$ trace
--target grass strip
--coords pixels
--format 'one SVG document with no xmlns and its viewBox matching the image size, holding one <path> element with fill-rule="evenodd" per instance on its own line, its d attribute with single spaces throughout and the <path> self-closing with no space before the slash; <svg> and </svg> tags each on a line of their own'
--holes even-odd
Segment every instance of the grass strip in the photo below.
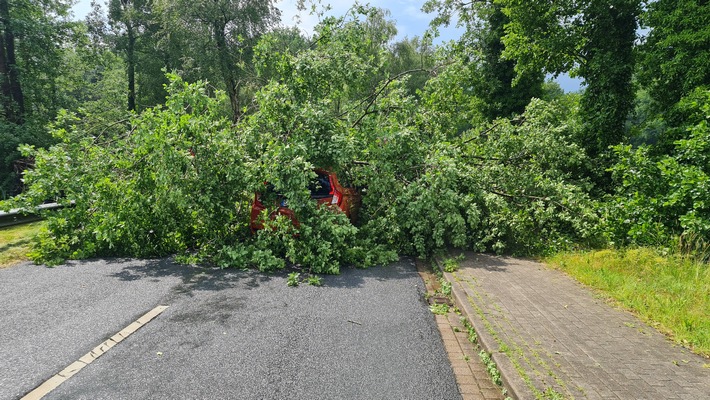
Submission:
<svg viewBox="0 0 710 400">
<path fill-rule="evenodd" d="M 696 259 L 679 255 L 663 255 L 658 250 L 650 248 L 638 248 L 636 249 L 606 250 L 557 254 L 545 260 L 549 265 L 565 272 L 580 282 L 596 290 L 619 305 L 633 312 L 646 322 L 671 338 L 676 342 L 699 354 L 710 357 L 710 265 Z"/>
<path fill-rule="evenodd" d="M 18 225 L 4 228 L 0 228 L 0 268 L 8 267 L 24 261 L 30 260 L 27 256 L 30 250 L 32 239 L 37 235 L 44 223 L 42 222 L 34 222 L 34 223 Z"/>
</svg>

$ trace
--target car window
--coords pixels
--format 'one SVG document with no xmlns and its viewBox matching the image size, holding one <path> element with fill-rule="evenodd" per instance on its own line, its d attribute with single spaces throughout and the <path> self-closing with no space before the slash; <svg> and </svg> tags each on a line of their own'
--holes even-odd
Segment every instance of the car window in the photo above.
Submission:
<svg viewBox="0 0 710 400">
<path fill-rule="evenodd" d="M 318 173 L 316 178 L 309 186 L 312 198 L 317 199 L 326 198 L 332 196 L 331 191 L 332 193 L 331 186 L 329 176 L 325 174 Z"/>
<path fill-rule="evenodd" d="M 280 193 L 276 192 L 273 184 L 269 183 L 265 183 L 265 188 L 261 191 L 256 193 L 256 197 L 258 201 L 266 203 L 270 203 L 279 201 L 284 196 Z"/>
</svg>

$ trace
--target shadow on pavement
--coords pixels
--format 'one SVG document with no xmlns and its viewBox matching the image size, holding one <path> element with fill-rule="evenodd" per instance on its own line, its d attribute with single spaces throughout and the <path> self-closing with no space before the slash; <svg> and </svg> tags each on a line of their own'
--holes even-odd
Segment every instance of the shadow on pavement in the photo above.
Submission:
<svg viewBox="0 0 710 400">
<path fill-rule="evenodd" d="M 413 261 L 408 258 L 401 258 L 400 261 L 384 266 L 377 266 L 365 269 L 352 267 L 342 267 L 340 275 L 332 275 L 324 276 L 324 285 L 329 287 L 350 289 L 348 288 L 362 288 L 366 280 L 375 280 L 380 282 L 397 279 L 408 279 L 417 274 Z"/>
<path fill-rule="evenodd" d="M 511 265 L 507 262 L 508 258 L 506 257 L 470 252 L 463 252 L 465 259 L 459 264 L 464 267 L 475 269 L 482 269 L 491 272 L 506 272 Z M 452 255 L 458 252 L 450 251 Z"/>
<path fill-rule="evenodd" d="M 303 275 L 307 275 L 309 271 L 291 266 L 275 272 L 262 272 L 255 270 L 224 269 L 178 264 L 169 258 L 149 260 L 117 259 L 101 259 L 108 264 L 121 264 L 126 265 L 118 272 L 112 273 L 108 276 L 124 281 L 133 281 L 147 279 L 158 279 L 166 277 L 178 277 L 183 282 L 175 290 L 181 293 L 188 294 L 194 290 L 207 291 L 217 291 L 233 288 L 238 286 L 249 290 L 257 288 L 275 278 L 285 278 L 290 272 L 299 272 Z M 396 279 L 407 279 L 417 274 L 413 261 L 408 258 L 403 258 L 399 261 L 386 266 L 380 266 L 364 269 L 352 267 L 341 267 L 340 275 L 321 275 L 324 286 L 339 288 L 361 288 L 367 280 L 386 281 Z M 90 263 L 91 261 L 71 262 L 72 267 Z"/>
<path fill-rule="evenodd" d="M 210 291 L 216 291 L 233 288 L 238 285 L 243 288 L 250 289 L 257 288 L 263 283 L 270 281 L 273 275 L 252 270 L 222 269 L 179 264 L 168 258 L 162 259 L 142 260 L 120 259 L 104 259 L 103 261 L 109 264 L 125 264 L 126 266 L 119 271 L 108 275 L 122 281 L 133 281 L 145 279 L 158 279 L 168 277 L 178 277 L 182 283 L 177 287 L 176 291 L 188 294 L 193 290 Z"/>
</svg>

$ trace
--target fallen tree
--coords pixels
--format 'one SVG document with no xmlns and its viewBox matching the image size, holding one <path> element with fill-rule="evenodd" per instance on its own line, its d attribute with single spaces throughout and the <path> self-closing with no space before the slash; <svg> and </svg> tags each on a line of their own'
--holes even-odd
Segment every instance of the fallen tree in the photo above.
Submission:
<svg viewBox="0 0 710 400">
<path fill-rule="evenodd" d="M 363 44 L 367 42 L 356 20 L 329 20 L 319 27 L 319 39 L 311 49 L 294 55 L 274 51 L 267 37 L 257 48 L 257 63 L 268 64 L 272 79 L 255 95 L 254 112 L 234 124 L 224 110 L 224 93 L 210 94 L 203 82 L 188 84 L 171 73 L 167 104 L 133 116 L 122 135 L 91 137 L 76 127 L 73 114 L 62 114 L 52 133 L 59 143 L 47 150 L 23 147 L 23 153 L 36 159 L 36 168 L 25 173 L 26 192 L 4 206 L 32 205 L 50 198 L 76 204 L 51 216 L 32 253 L 34 261 L 51 264 L 65 259 L 104 256 L 154 257 L 177 254 L 182 261 L 202 261 L 225 267 L 255 266 L 263 270 L 282 268 L 288 262 L 302 265 L 317 273 L 337 273 L 341 265 L 369 266 L 385 263 L 402 254 L 428 255 L 444 245 L 527 255 L 567 247 L 597 238 L 595 208 L 583 189 L 586 182 L 576 181 L 574 171 L 587 161 L 584 152 L 571 141 L 577 130 L 568 105 L 534 100 L 520 117 L 484 124 L 472 105 L 478 100 L 465 90 L 468 70 L 453 58 L 443 55 L 435 72 L 418 98 L 407 94 L 405 85 L 408 74 L 382 78 L 371 87 L 371 77 L 380 74 L 382 65 Z M 352 184 L 364 189 L 360 223 L 355 227 L 342 215 L 310 202 L 308 187 L 315 167 L 330 169 Z M 279 218 L 253 236 L 248 227 L 251 198 L 265 182 L 272 184 L 298 216 L 299 227 Z"/>
</svg>

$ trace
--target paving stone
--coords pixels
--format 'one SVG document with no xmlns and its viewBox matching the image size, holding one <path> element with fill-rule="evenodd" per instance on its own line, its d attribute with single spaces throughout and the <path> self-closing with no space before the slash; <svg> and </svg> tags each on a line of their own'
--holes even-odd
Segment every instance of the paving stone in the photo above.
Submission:
<svg viewBox="0 0 710 400">
<path fill-rule="evenodd" d="M 487 381 L 478 382 L 479 387 L 483 390 L 491 390 L 500 392 L 500 388 L 491 381 L 487 379 Z"/>
<path fill-rule="evenodd" d="M 469 369 L 469 374 L 471 373 L 470 370 L 468 363 L 465 360 L 461 359 L 455 359 L 451 361 L 451 364 L 453 368 L 464 368 Z"/>
<path fill-rule="evenodd" d="M 474 362 L 469 365 L 470 368 L 474 374 L 482 373 L 483 374 L 487 374 L 487 371 L 484 365 L 480 362 Z M 477 354 L 476 357 L 478 357 Z"/>
<path fill-rule="evenodd" d="M 456 376 L 456 380 L 459 385 L 478 385 L 476 377 L 472 374 L 462 374 L 458 376 Z"/>
<path fill-rule="evenodd" d="M 469 393 L 465 394 L 462 394 L 462 396 L 463 400 L 487 400 L 482 394 L 478 393 L 474 393 L 468 394 Z"/>
<path fill-rule="evenodd" d="M 454 333 L 450 328 L 451 327 L 447 327 L 442 329 L 441 333 L 442 337 L 443 340 L 448 341 L 446 340 L 452 341 L 456 341 L 456 337 Z"/>
<path fill-rule="evenodd" d="M 461 320 L 461 316 L 453 312 L 443 315 L 435 314 L 435 319 L 441 335 L 463 400 L 503 400 L 502 389 L 493 383 L 474 346 L 468 339 L 468 333 Z M 421 262 L 417 262 L 417 269 L 425 282 L 435 281 L 430 272 Z M 434 289 L 427 283 L 427 291 L 431 295 Z"/>
<path fill-rule="evenodd" d="M 497 389 L 481 389 L 481 391 L 486 399 L 490 399 L 497 398 L 498 395 L 499 397 L 500 391 Z"/>
<path fill-rule="evenodd" d="M 549 386 L 566 398 L 613 399 L 641 398 L 658 399 L 671 397 L 685 399 L 710 398 L 710 369 L 703 367 L 707 360 L 671 343 L 667 338 L 629 313 L 616 309 L 597 298 L 594 293 L 561 272 L 532 261 L 470 253 L 466 253 L 457 272 L 443 274 L 452 284 L 454 296 L 467 316 L 481 338 L 481 342 L 489 353 L 503 347 L 510 366 L 500 372 L 520 381 L 520 377 L 512 377 L 521 368 L 530 379 L 535 390 L 542 393 Z M 520 393 L 510 393 L 519 398 L 534 398 L 532 387 L 517 384 Z"/>
</svg>

